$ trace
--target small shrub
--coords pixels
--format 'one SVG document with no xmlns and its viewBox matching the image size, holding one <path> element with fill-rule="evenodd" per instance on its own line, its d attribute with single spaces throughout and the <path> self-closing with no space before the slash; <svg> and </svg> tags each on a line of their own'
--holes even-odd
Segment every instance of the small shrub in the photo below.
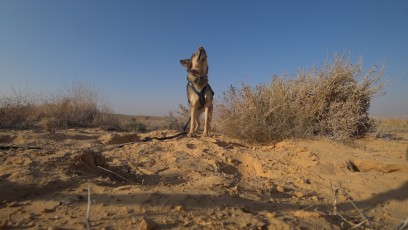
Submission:
<svg viewBox="0 0 408 230">
<path fill-rule="evenodd" d="M 7 129 L 21 129 L 30 128 L 38 126 L 42 126 L 46 130 L 51 132 L 57 129 L 64 129 L 76 127 L 99 127 L 107 129 L 112 129 L 119 127 L 119 123 L 112 114 L 112 112 L 106 104 L 102 104 L 98 91 L 86 84 L 79 82 L 75 82 L 71 85 L 55 93 L 51 93 L 35 103 L 35 99 L 24 90 L 13 90 L 12 96 L 4 96 L 0 97 L 0 128 Z"/>
<path fill-rule="evenodd" d="M 32 126 L 31 122 L 31 118 L 34 112 L 35 105 L 34 100 L 25 90 L 18 90 L 12 89 L 12 96 L 0 96 L 0 128 L 5 129 L 24 129 L 29 128 Z"/>
<path fill-rule="evenodd" d="M 95 118 L 93 122 L 95 126 L 96 126 L 104 130 L 111 131 L 116 130 L 114 131 L 119 131 L 123 128 L 121 128 L 119 120 L 115 115 L 109 105 L 104 105 L 101 109 L 97 110 L 99 111 Z"/>
<path fill-rule="evenodd" d="M 389 118 L 387 119 L 373 119 L 374 124 L 373 127 L 372 133 L 371 133 L 373 137 L 382 139 L 387 140 L 399 140 L 403 138 L 399 135 L 399 134 L 408 132 L 408 120 L 404 119 L 397 119 Z"/>
<path fill-rule="evenodd" d="M 61 90 L 54 94 L 50 94 L 46 103 L 47 107 L 48 107 L 45 112 L 46 117 L 53 119 L 58 127 L 64 129 L 74 127 L 88 127 L 92 125 L 94 120 L 99 113 L 98 108 L 99 96 L 97 91 L 91 87 L 83 83 L 79 82 L 74 82 L 71 87 L 67 87 L 63 90 Z"/>
<path fill-rule="evenodd" d="M 321 68 L 314 67 L 311 71 L 299 71 L 298 77 L 274 76 L 271 84 L 260 84 L 253 88 L 245 84 L 239 89 L 233 86 L 224 95 L 223 101 L 218 105 L 217 123 L 220 131 L 230 136 L 252 142 L 266 142 L 286 138 L 309 137 L 315 135 L 327 136 L 338 141 L 346 141 L 364 135 L 372 129 L 372 123 L 368 116 L 368 111 L 372 97 L 380 92 L 382 85 L 380 81 L 383 73 L 383 69 L 377 70 L 376 66 L 370 69 L 367 73 L 363 74 L 361 60 L 356 64 L 352 64 L 342 56 L 335 55 L 333 62 L 325 65 Z"/>
<path fill-rule="evenodd" d="M 188 108 L 183 105 L 180 104 L 179 106 L 179 110 L 175 113 L 177 114 L 175 116 L 173 112 L 169 112 L 168 116 L 165 117 L 165 128 L 175 130 L 181 132 L 183 131 L 184 127 L 188 121 L 190 116 L 190 113 Z"/>
<path fill-rule="evenodd" d="M 122 128 L 127 131 L 130 132 L 146 132 L 147 130 L 147 125 L 144 123 L 140 121 L 139 121 L 135 118 L 130 118 L 130 119 L 122 124 Z"/>
</svg>

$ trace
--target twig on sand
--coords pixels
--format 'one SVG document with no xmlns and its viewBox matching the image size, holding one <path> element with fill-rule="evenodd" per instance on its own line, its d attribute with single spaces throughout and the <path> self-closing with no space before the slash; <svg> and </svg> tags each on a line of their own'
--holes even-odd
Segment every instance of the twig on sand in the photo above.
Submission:
<svg viewBox="0 0 408 230">
<path fill-rule="evenodd" d="M 334 200 L 333 203 L 333 215 L 337 215 L 338 216 L 346 222 L 350 224 L 350 225 L 354 225 L 355 224 L 349 221 L 339 213 L 337 211 L 337 197 L 339 193 L 339 189 L 334 187 L 332 183 L 331 184 L 331 180 L 330 183 L 333 193 Z"/>
<path fill-rule="evenodd" d="M 355 204 L 352 200 L 350 196 L 349 196 L 347 192 L 343 191 L 343 193 L 346 197 L 347 199 L 354 207 L 363 218 L 365 223 L 367 223 L 368 226 L 370 226 L 370 223 L 368 219 L 365 214 L 366 213 L 361 212 L 360 210 Z"/>
<path fill-rule="evenodd" d="M 331 182 L 330 180 L 330 184 L 333 192 L 334 201 L 333 202 L 333 215 L 337 215 L 337 198 L 339 189 L 334 187 Z"/>
<path fill-rule="evenodd" d="M 90 191 L 90 187 L 88 184 L 88 202 L 86 216 L 86 221 L 85 219 L 87 230 L 90 230 L 90 208 L 91 204 Z"/>
<path fill-rule="evenodd" d="M 356 225 L 351 228 L 352 229 L 358 228 L 359 227 L 363 224 L 367 222 L 365 220 Z"/>
<path fill-rule="evenodd" d="M 398 229 L 399 230 L 401 230 L 408 229 L 408 218 L 406 218 L 403 223 L 402 223 Z"/>
<path fill-rule="evenodd" d="M 0 148 L 0 150 L 18 149 L 26 149 L 24 150 L 31 149 L 38 150 L 42 149 L 41 147 L 31 146 L 22 146 L 6 145 L 7 146 L 1 145 Z"/>
<path fill-rule="evenodd" d="M 107 169 L 100 166 L 96 166 L 99 168 L 103 170 L 113 174 L 118 177 L 132 184 L 134 184 L 133 182 L 116 173 L 112 171 Z"/>
<path fill-rule="evenodd" d="M 333 215 L 337 215 L 338 216 L 346 222 L 353 226 L 351 229 L 353 229 L 357 228 L 362 225 L 362 224 L 367 223 L 368 226 L 370 226 L 370 223 L 364 213 L 360 211 L 351 199 L 351 198 L 345 191 L 335 187 L 330 181 L 330 184 L 332 188 L 334 198 L 333 205 Z M 362 216 L 363 220 L 363 221 L 357 224 L 353 223 L 354 222 L 349 221 L 337 211 L 337 197 L 341 191 L 344 195 L 345 195 L 347 199 L 354 207 L 359 213 Z"/>
</svg>

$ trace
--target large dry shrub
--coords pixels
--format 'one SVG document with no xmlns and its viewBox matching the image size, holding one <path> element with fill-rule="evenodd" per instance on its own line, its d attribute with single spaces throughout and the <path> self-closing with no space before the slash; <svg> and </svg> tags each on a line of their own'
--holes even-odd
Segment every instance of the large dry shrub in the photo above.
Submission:
<svg viewBox="0 0 408 230">
<path fill-rule="evenodd" d="M 243 83 L 241 89 L 233 86 L 224 94 L 223 100 L 218 105 L 217 123 L 220 130 L 227 135 L 253 142 L 277 141 L 286 138 L 309 137 L 315 135 L 323 135 L 339 141 L 346 141 L 365 134 L 370 130 L 371 124 L 368 114 L 371 98 L 379 93 L 382 87 L 381 78 L 383 74 L 383 68 L 373 67 L 363 74 L 361 59 L 355 65 L 343 56 L 335 55 L 333 60 L 320 68 L 315 67 L 308 71 L 300 71 L 296 77 L 284 76 L 274 76 L 270 84 L 259 84 L 253 88 Z"/>
</svg>

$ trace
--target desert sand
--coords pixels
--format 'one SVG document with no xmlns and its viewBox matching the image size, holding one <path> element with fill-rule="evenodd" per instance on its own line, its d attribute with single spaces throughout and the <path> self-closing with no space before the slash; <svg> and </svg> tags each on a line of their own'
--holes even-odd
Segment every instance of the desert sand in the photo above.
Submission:
<svg viewBox="0 0 408 230">
<path fill-rule="evenodd" d="M 98 129 L 72 129 L 53 133 L 30 131 L 0 131 L 0 229 L 96 229 L 352 229 L 397 229 L 408 217 L 408 163 L 407 158 L 408 132 L 401 132 L 391 140 L 368 137 L 349 144 L 337 143 L 324 138 L 305 140 L 287 140 L 267 145 L 251 145 L 219 135 L 203 138 L 190 138 L 183 136 L 167 140 L 146 139 L 146 137 L 161 137 L 173 135 L 176 131 L 164 130 L 141 134 L 109 132 Z"/>
</svg>

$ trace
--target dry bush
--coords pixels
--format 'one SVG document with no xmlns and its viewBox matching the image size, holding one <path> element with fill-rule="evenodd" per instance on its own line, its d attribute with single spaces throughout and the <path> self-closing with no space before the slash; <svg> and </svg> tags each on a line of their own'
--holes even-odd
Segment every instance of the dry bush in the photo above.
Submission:
<svg viewBox="0 0 408 230">
<path fill-rule="evenodd" d="M 21 90 L 22 89 L 17 90 L 13 88 L 12 91 L 12 95 L 8 96 L 0 96 L 0 129 L 24 129 L 32 127 L 31 121 L 34 111 L 35 105 L 35 101 L 31 94 L 27 93 L 27 89 Z"/>
<path fill-rule="evenodd" d="M 50 93 L 46 101 L 47 108 L 44 112 L 47 119 L 51 119 L 56 126 L 64 129 L 72 127 L 89 127 L 93 122 L 99 112 L 98 109 L 99 96 L 97 91 L 91 87 L 81 82 L 74 82 L 71 87 L 68 87 L 55 93 Z"/>
<path fill-rule="evenodd" d="M 299 71 L 297 77 L 281 76 L 274 76 L 271 84 L 260 84 L 253 88 L 245 84 L 239 89 L 232 86 L 224 95 L 223 101 L 218 104 L 217 124 L 220 131 L 230 136 L 252 142 L 262 142 L 279 140 L 286 138 L 309 137 L 315 135 L 323 135 L 339 141 L 346 141 L 366 134 L 373 127 L 368 115 L 368 111 L 372 97 L 378 94 L 382 87 L 381 78 L 383 74 L 383 68 L 373 67 L 367 73 L 363 73 L 361 60 L 354 64 L 342 56 L 335 55 L 333 61 L 320 68 L 315 67 L 309 71 Z"/>
<path fill-rule="evenodd" d="M 134 117 L 131 118 L 121 124 L 121 128 L 126 131 L 131 132 L 145 132 L 148 130 L 147 125 L 143 122 Z"/>
<path fill-rule="evenodd" d="M 99 110 L 98 108 L 98 113 L 93 121 L 93 125 L 97 126 L 95 127 L 100 127 L 101 129 L 109 131 L 114 131 L 112 130 L 118 131 L 122 130 L 118 117 L 116 116 L 111 108 L 112 107 L 107 104 L 103 104 Z"/>
<path fill-rule="evenodd" d="M 179 110 L 175 112 L 177 113 L 169 112 L 168 116 L 165 117 L 165 126 L 167 126 L 163 128 L 175 130 L 181 132 L 182 132 L 184 127 L 188 121 L 190 116 L 189 108 L 188 108 L 183 105 L 179 104 Z"/>
<path fill-rule="evenodd" d="M 0 128 L 9 129 L 20 129 L 31 128 L 37 126 L 42 126 L 46 130 L 52 132 L 58 129 L 65 129 L 75 127 L 99 127 L 107 129 L 114 129 L 119 126 L 119 123 L 113 115 L 110 107 L 102 102 L 100 95 L 97 90 L 84 83 L 78 81 L 72 83 L 72 85 L 56 92 L 42 97 L 42 99 L 35 102 L 32 96 L 22 90 L 17 91 L 13 90 L 13 95 L 0 97 Z"/>
<path fill-rule="evenodd" d="M 408 120 L 404 119 L 390 118 L 386 119 L 373 119 L 374 125 L 375 123 L 375 128 L 372 133 L 372 136 L 376 138 L 380 138 L 386 140 L 396 140 L 401 139 L 400 135 L 399 134 L 408 132 Z"/>
</svg>

